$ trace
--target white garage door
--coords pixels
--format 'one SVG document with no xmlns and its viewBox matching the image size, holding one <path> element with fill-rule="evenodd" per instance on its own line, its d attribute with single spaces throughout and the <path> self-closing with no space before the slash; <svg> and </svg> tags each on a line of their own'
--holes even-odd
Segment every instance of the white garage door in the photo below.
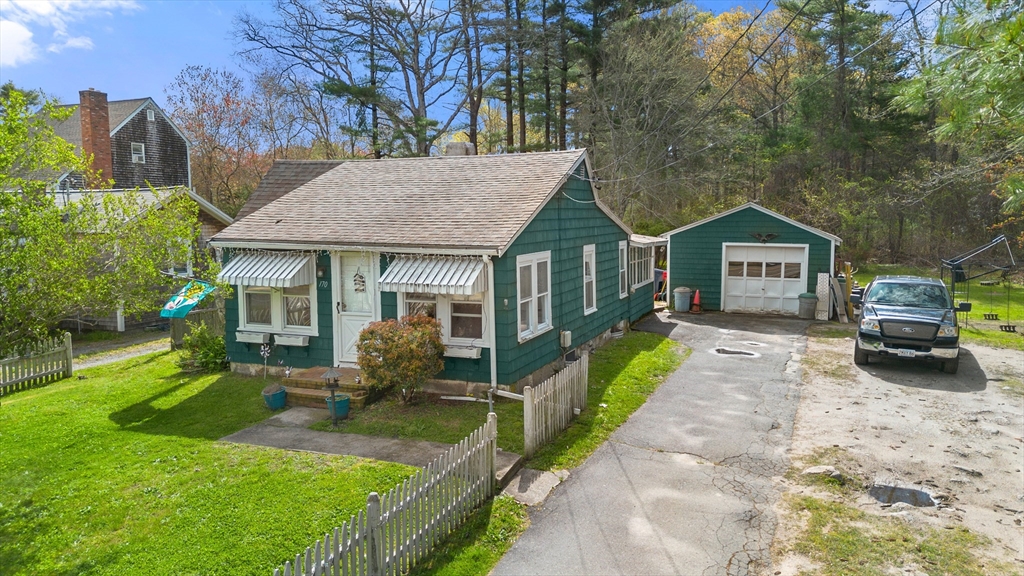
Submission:
<svg viewBox="0 0 1024 576">
<path fill-rule="evenodd" d="M 806 292 L 807 280 L 807 245 L 724 244 L 723 270 L 724 311 L 769 312 L 796 314 L 799 306 L 799 294 Z"/>
</svg>

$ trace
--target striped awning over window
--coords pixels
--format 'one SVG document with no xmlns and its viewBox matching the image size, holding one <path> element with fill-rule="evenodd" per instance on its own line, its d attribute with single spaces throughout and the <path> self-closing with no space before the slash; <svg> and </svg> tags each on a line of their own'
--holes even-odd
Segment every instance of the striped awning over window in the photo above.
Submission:
<svg viewBox="0 0 1024 576">
<path fill-rule="evenodd" d="M 483 259 L 470 257 L 425 256 L 398 256 L 389 266 L 380 281 L 381 290 L 392 292 L 444 294 L 449 295 L 470 295 L 487 290 L 487 278 Z"/>
<path fill-rule="evenodd" d="M 290 253 L 283 252 L 279 254 L 262 252 L 258 253 L 241 253 L 234 256 L 224 267 L 218 276 L 218 280 L 234 285 L 286 288 L 311 284 L 315 281 L 315 269 L 312 257 L 308 254 Z"/>
</svg>

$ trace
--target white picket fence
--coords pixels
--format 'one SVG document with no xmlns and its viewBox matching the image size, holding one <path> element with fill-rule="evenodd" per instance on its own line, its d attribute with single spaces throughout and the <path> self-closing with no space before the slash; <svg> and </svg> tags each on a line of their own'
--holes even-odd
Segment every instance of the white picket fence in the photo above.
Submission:
<svg viewBox="0 0 1024 576">
<path fill-rule="evenodd" d="M 589 355 L 585 352 L 577 360 L 534 388 L 527 386 L 523 390 L 524 416 L 525 455 L 528 458 L 534 455 L 537 449 L 569 426 L 576 415 L 586 407 L 589 363 Z"/>
<path fill-rule="evenodd" d="M 32 346 L 25 355 L 0 360 L 0 396 L 8 394 L 37 385 L 51 382 L 71 376 L 73 371 L 72 360 L 72 345 L 70 332 L 63 335 L 51 338 Z"/>
<path fill-rule="evenodd" d="M 329 575 L 377 576 L 406 574 L 418 562 L 427 556 L 439 542 L 461 524 L 471 512 L 492 496 L 495 490 L 497 435 L 496 414 L 489 413 L 485 424 L 426 467 L 382 497 L 375 493 L 369 495 L 365 512 L 361 511 L 293 560 L 274 570 L 274 576 L 314 576 Z"/>
</svg>

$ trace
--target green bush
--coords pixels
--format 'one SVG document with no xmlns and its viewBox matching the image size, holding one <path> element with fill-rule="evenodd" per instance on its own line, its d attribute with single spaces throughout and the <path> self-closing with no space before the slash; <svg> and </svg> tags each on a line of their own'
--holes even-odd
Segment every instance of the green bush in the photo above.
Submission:
<svg viewBox="0 0 1024 576">
<path fill-rule="evenodd" d="M 215 335 L 204 322 L 188 322 L 189 332 L 182 339 L 181 355 L 176 363 L 184 372 L 213 372 L 225 370 L 228 366 L 224 337 Z"/>
<path fill-rule="evenodd" d="M 371 323 L 361 332 L 357 346 L 359 366 L 373 392 L 397 391 L 403 404 L 411 402 L 415 394 L 429 378 L 442 371 L 444 366 L 442 356 L 444 348 L 442 340 L 440 323 L 435 319 L 422 315 L 417 315 Z"/>
</svg>

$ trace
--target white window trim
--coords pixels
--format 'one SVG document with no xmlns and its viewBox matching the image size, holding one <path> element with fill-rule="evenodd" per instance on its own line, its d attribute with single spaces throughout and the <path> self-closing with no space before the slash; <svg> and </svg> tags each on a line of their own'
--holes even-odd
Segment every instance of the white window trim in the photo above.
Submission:
<svg viewBox="0 0 1024 576">
<path fill-rule="evenodd" d="M 311 336 L 315 337 L 319 336 L 318 327 L 317 302 L 317 295 L 316 282 L 310 284 L 310 315 L 311 325 L 307 327 L 285 325 L 285 314 L 283 289 L 238 285 L 237 290 L 238 309 L 239 313 L 238 329 L 247 332 L 262 332 L 274 334 Z M 263 324 L 247 323 L 246 291 L 263 292 L 269 291 L 271 295 L 271 324 Z"/>
<path fill-rule="evenodd" d="M 518 342 L 522 343 L 553 329 L 552 314 L 551 251 L 545 251 L 517 256 L 515 272 L 516 280 L 516 301 L 517 321 L 516 325 L 517 331 L 522 322 L 520 315 L 521 311 L 521 305 L 524 301 L 518 296 L 522 293 L 520 269 L 524 266 L 531 266 L 531 278 L 533 282 L 530 301 L 530 308 L 529 330 L 518 332 Z M 546 323 L 538 325 L 538 319 L 536 315 L 537 282 L 538 278 L 536 271 L 538 262 L 547 262 L 547 284 L 548 288 L 545 309 Z"/>
<path fill-rule="evenodd" d="M 629 268 L 629 249 L 627 241 L 620 241 L 618 249 L 619 267 L 618 271 L 619 293 L 620 299 L 626 298 L 630 293 Z"/>
<path fill-rule="evenodd" d="M 488 310 L 485 304 L 485 293 L 478 293 L 470 297 L 459 297 L 439 294 L 435 295 L 436 315 L 441 322 L 442 330 L 442 340 L 445 345 L 485 348 L 489 343 L 489 323 L 487 319 Z M 481 304 L 481 316 L 482 334 L 481 338 L 459 338 L 450 336 L 452 302 L 472 302 Z M 406 293 L 400 291 L 397 295 L 398 317 L 406 316 Z"/>
<path fill-rule="evenodd" d="M 593 244 L 583 246 L 583 261 L 581 269 L 582 275 L 583 300 L 584 312 L 584 316 L 594 313 L 598 310 L 598 305 L 597 298 L 598 294 L 597 287 L 596 260 L 595 244 Z M 586 264 L 589 256 L 591 262 L 593 295 L 593 307 L 587 309 L 586 302 L 587 281 L 585 276 Z"/>
<path fill-rule="evenodd" d="M 130 144 L 131 152 L 132 163 L 146 164 L 145 147 L 144 143 L 133 142 Z M 135 146 L 139 146 L 141 149 L 141 153 L 135 153 Z"/>
<path fill-rule="evenodd" d="M 655 278 L 654 252 L 655 250 L 653 246 L 644 246 L 640 245 L 630 247 L 631 285 L 634 290 L 647 284 L 654 282 Z M 634 252 L 642 255 L 639 258 L 633 259 Z M 645 279 L 639 280 L 636 278 L 643 278 L 646 273 Z"/>
</svg>

